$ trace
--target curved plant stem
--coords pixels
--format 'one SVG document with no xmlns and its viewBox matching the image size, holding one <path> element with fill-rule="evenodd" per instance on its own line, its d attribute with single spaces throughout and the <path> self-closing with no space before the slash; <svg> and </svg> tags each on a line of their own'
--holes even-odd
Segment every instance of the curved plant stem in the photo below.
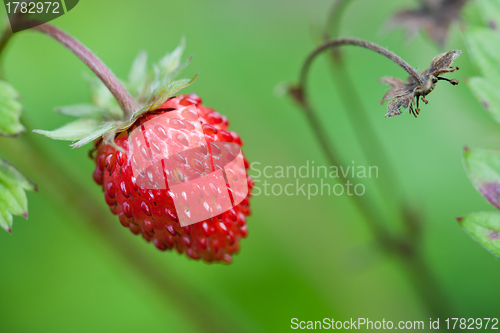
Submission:
<svg viewBox="0 0 500 333">
<path fill-rule="evenodd" d="M 373 232 L 375 240 L 389 253 L 396 254 L 403 264 L 414 286 L 431 315 L 438 317 L 451 313 L 446 299 L 435 278 L 420 255 L 418 244 L 412 236 L 411 231 L 418 231 L 418 222 L 415 224 L 415 216 L 409 215 L 405 216 L 406 228 L 411 232 L 404 237 L 393 237 L 386 226 L 381 223 L 383 214 L 369 201 L 357 196 L 352 196 L 364 217 L 369 227 Z M 331 165 L 342 165 L 337 157 L 338 153 L 328 137 L 327 131 L 318 117 L 308 98 L 306 87 L 309 70 L 312 63 L 318 55 L 327 50 L 346 45 L 352 45 L 366 48 L 383 55 L 393 61 L 420 82 L 424 81 L 414 68 L 397 55 L 373 43 L 357 39 L 347 38 L 338 38 L 325 42 L 310 53 L 303 64 L 300 74 L 300 80 L 298 86 L 290 88 L 290 94 L 302 108 L 325 155 Z"/>
<path fill-rule="evenodd" d="M 305 94 L 306 81 L 310 66 L 317 56 L 326 50 L 342 46 L 350 45 L 362 47 L 380 54 L 393 61 L 402 68 L 419 83 L 424 84 L 425 80 L 414 68 L 400 57 L 386 49 L 374 43 L 360 39 L 350 38 L 339 38 L 327 41 L 326 41 L 311 52 L 306 59 L 302 67 L 299 84 Z"/>
<path fill-rule="evenodd" d="M 75 38 L 58 28 L 50 24 L 46 23 L 32 28 L 32 29 L 43 33 L 57 41 L 71 51 L 87 65 L 99 78 L 103 82 L 113 95 L 124 112 L 126 119 L 130 119 L 134 111 L 138 111 L 139 107 L 137 103 L 130 94 L 123 86 L 116 76 L 112 72 L 93 52 Z M 19 20 L 20 21 L 15 24 L 22 25 L 29 21 Z"/>
</svg>

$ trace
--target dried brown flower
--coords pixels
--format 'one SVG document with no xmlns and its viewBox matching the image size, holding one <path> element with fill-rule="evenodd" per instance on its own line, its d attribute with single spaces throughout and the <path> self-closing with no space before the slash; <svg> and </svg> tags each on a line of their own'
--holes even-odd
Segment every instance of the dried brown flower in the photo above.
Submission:
<svg viewBox="0 0 500 333">
<path fill-rule="evenodd" d="M 409 38 L 413 36 L 420 29 L 425 30 L 430 37 L 440 45 L 443 46 L 449 30 L 450 25 L 455 21 L 460 20 L 460 13 L 467 0 L 421 0 L 419 8 L 399 11 L 388 21 L 389 27 L 401 26 L 405 26 Z"/>
<path fill-rule="evenodd" d="M 461 51 L 457 50 L 441 54 L 434 58 L 431 63 L 430 68 L 419 73 L 420 78 L 418 79 L 410 75 L 406 81 L 397 78 L 385 77 L 380 79 L 381 82 L 392 86 L 384 96 L 380 104 L 386 101 L 391 100 L 388 105 L 388 111 L 385 117 L 397 116 L 401 114 L 400 108 L 408 109 L 416 118 L 419 113 L 419 97 L 424 103 L 428 103 L 425 97 L 435 88 L 435 84 L 440 80 L 444 80 L 449 82 L 454 85 L 458 84 L 458 80 L 440 77 L 441 74 L 452 72 L 459 69 L 458 67 L 451 67 L 453 61 L 460 55 Z M 416 101 L 416 109 L 412 107 Z"/>
</svg>

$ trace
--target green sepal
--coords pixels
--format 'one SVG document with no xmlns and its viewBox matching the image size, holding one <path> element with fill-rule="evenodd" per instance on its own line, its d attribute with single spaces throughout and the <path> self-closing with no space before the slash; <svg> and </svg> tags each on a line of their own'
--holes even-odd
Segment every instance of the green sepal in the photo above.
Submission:
<svg viewBox="0 0 500 333">
<path fill-rule="evenodd" d="M 53 131 L 35 130 L 34 132 L 41 134 L 53 139 L 62 140 L 77 141 L 71 147 L 81 147 L 101 137 L 106 143 L 114 145 L 114 138 L 117 133 L 125 130 L 132 126 L 139 117 L 146 113 L 157 109 L 177 92 L 193 83 L 197 75 L 190 79 L 174 80 L 189 63 L 191 58 L 181 63 L 182 54 L 185 48 L 184 38 L 178 47 L 172 52 L 167 54 L 155 65 L 151 71 L 146 71 L 147 63 L 147 54 L 141 51 L 135 59 L 128 76 L 128 81 L 123 84 L 141 106 L 133 113 L 130 119 L 124 119 L 124 115 L 117 102 L 104 84 L 96 78 L 87 79 L 90 85 L 92 105 L 79 105 L 57 108 L 56 112 L 67 115 L 81 118 L 58 129 Z"/>
<path fill-rule="evenodd" d="M 197 74 L 191 79 L 181 79 L 176 81 L 172 81 L 168 83 L 161 89 L 157 93 L 156 97 L 149 105 L 138 112 L 134 113 L 134 117 L 139 116 L 146 112 L 153 111 L 157 109 L 171 97 L 176 93 L 182 89 L 192 84 L 196 80 Z"/>
<path fill-rule="evenodd" d="M 12 215 L 21 215 L 27 218 L 28 214 L 27 200 L 25 192 L 26 190 L 37 191 L 37 186 L 16 168 L 8 162 L 0 158 L 0 226 L 9 232 L 11 232 L 12 224 L 13 220 Z"/>
<path fill-rule="evenodd" d="M 12 137 L 16 136 L 25 131 L 25 127 L 21 124 L 20 119 L 22 108 L 22 106 L 18 99 L 20 96 L 16 90 L 8 83 L 6 81 L 0 80 L 0 135 Z"/>
<path fill-rule="evenodd" d="M 94 131 L 91 133 L 80 139 L 75 143 L 71 145 L 71 146 L 75 148 L 79 148 L 83 146 L 92 142 L 102 136 L 103 136 L 108 133 L 113 131 L 118 127 L 117 123 L 114 123 L 111 122 L 107 123 L 101 123 L 99 127 Z"/>
<path fill-rule="evenodd" d="M 134 61 L 128 77 L 127 88 L 132 95 L 135 96 L 140 97 L 144 95 L 148 80 L 147 75 L 147 60 L 148 56 L 146 52 L 141 51 L 138 55 Z"/>
<path fill-rule="evenodd" d="M 100 108 L 102 111 L 100 118 L 104 120 L 120 120 L 124 118 L 124 114 L 120 107 L 118 103 L 112 94 L 102 81 L 95 77 L 87 77 L 87 82 L 89 83 L 90 89 L 91 100 L 93 104 Z"/>
<path fill-rule="evenodd" d="M 466 170 L 467 175 L 474 186 L 481 194 L 495 206 L 500 207 L 500 195 L 498 198 L 494 195 L 489 195 L 496 191 L 496 187 L 500 192 L 500 152 L 491 150 L 473 149 L 465 149 L 463 157 L 465 172 Z"/>
<path fill-rule="evenodd" d="M 80 140 L 90 135 L 99 129 L 101 125 L 101 121 L 95 119 L 89 118 L 81 118 L 77 120 L 67 124 L 58 129 L 51 131 L 37 130 L 33 130 L 33 132 L 44 135 L 52 139 L 59 140 L 64 140 L 73 141 Z"/>
</svg>

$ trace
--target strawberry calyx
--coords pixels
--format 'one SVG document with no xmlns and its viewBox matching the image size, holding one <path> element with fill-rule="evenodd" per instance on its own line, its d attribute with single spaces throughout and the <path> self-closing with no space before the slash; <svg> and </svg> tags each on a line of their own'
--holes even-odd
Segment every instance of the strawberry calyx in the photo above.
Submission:
<svg viewBox="0 0 500 333">
<path fill-rule="evenodd" d="M 124 85 L 138 103 L 140 108 L 127 117 L 120 107 L 118 102 L 103 83 L 95 77 L 87 79 L 90 89 L 92 104 L 76 105 L 56 108 L 56 112 L 79 118 L 54 131 L 34 130 L 35 132 L 57 140 L 77 141 L 70 146 L 77 148 L 81 147 L 97 139 L 102 138 L 104 142 L 113 146 L 117 149 L 122 150 L 122 148 L 115 145 L 114 140 L 117 134 L 128 129 L 145 113 L 156 110 L 177 92 L 193 83 L 197 75 L 190 79 L 174 80 L 189 63 L 191 58 L 181 63 L 182 54 L 185 48 L 184 38 L 178 47 L 172 52 L 167 54 L 157 63 L 153 65 L 151 70 L 147 71 L 147 56 L 146 52 L 140 52 L 133 64 L 127 80 Z"/>
</svg>

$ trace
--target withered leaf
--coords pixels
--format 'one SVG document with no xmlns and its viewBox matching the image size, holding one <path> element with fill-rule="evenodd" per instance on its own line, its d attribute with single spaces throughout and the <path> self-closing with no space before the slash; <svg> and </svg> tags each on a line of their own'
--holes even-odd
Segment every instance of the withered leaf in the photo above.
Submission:
<svg viewBox="0 0 500 333">
<path fill-rule="evenodd" d="M 427 103 L 426 96 L 434 90 L 436 83 L 440 80 L 444 80 L 449 82 L 454 85 L 458 84 L 458 80 L 452 79 L 452 80 L 439 76 L 445 73 L 454 72 L 459 67 L 451 67 L 454 60 L 460 55 L 461 51 L 455 50 L 438 55 L 431 62 L 430 68 L 419 73 L 421 77 L 420 82 L 413 77 L 409 76 L 405 82 L 399 78 L 387 77 L 381 78 L 379 81 L 391 87 L 381 100 L 380 105 L 386 101 L 391 100 L 388 105 L 388 111 L 385 117 L 397 116 L 401 114 L 400 108 L 408 109 L 416 117 L 419 113 L 419 97 L 423 102 Z M 416 103 L 416 109 L 413 108 L 414 103 Z M 424 85 L 420 83 L 425 81 Z"/>
</svg>

